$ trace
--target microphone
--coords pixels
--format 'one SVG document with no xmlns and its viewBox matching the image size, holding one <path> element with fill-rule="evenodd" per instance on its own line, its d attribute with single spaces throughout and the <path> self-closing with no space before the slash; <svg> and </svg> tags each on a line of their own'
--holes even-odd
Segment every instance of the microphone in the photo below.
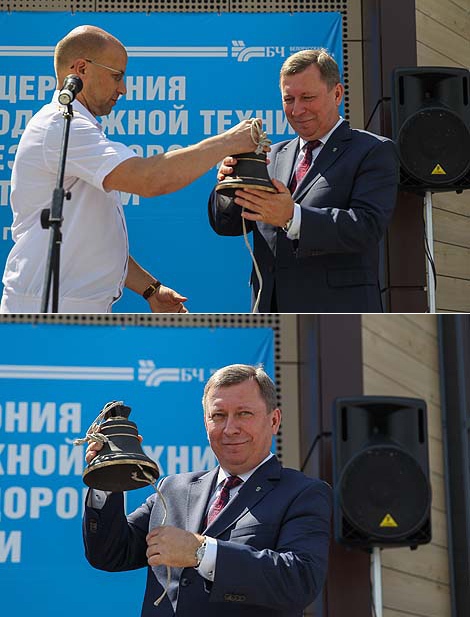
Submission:
<svg viewBox="0 0 470 617">
<path fill-rule="evenodd" d="M 83 83 L 80 77 L 74 74 L 69 74 L 64 80 L 62 88 L 59 93 L 58 100 L 63 105 L 68 105 L 72 103 L 75 99 L 77 94 L 81 91 L 83 87 Z"/>
</svg>

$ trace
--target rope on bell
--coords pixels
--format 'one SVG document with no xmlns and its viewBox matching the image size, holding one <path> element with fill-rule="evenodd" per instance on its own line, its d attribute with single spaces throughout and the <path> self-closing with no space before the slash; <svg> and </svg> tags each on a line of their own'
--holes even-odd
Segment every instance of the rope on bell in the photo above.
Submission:
<svg viewBox="0 0 470 617">
<path fill-rule="evenodd" d="M 251 137 L 253 141 L 257 146 L 254 154 L 260 154 L 264 151 L 264 147 L 269 146 L 272 142 L 267 136 L 266 132 L 262 130 L 262 123 L 260 119 L 251 119 Z M 258 309 L 263 285 L 263 281 L 261 273 L 248 238 L 245 219 L 242 216 L 242 225 L 244 241 L 250 255 L 258 281 L 259 289 L 256 300 L 253 307 L 252 313 L 258 313 Z M 242 211 L 246 210 L 244 207 Z"/>
<path fill-rule="evenodd" d="M 266 132 L 262 130 L 261 119 L 252 119 L 251 128 L 251 137 L 253 141 L 257 146 L 255 153 L 260 154 L 264 151 L 264 147 L 269 146 L 272 142 L 267 136 Z M 256 300 L 254 304 L 252 312 L 257 314 L 263 285 L 263 279 L 258 265 L 253 253 L 251 245 L 248 239 L 245 220 L 242 216 L 242 225 L 244 241 L 250 255 L 258 281 L 259 289 Z"/>
<path fill-rule="evenodd" d="M 264 151 L 264 147 L 269 146 L 272 142 L 267 136 L 266 132 L 262 130 L 262 124 L 260 119 L 251 119 L 251 137 L 253 141 L 257 146 L 255 153 L 260 154 Z"/>
<path fill-rule="evenodd" d="M 141 465 L 137 465 L 145 478 L 145 479 L 140 478 L 137 476 L 137 472 L 133 472 L 131 476 L 134 481 L 147 483 L 151 485 L 161 500 L 163 507 L 164 512 L 162 522 L 161 520 L 160 526 L 165 525 L 168 510 L 167 505 L 162 493 L 158 488 L 156 484 L 156 479 L 144 469 Z M 171 580 L 171 569 L 168 565 L 166 566 L 167 572 L 167 576 L 166 585 L 163 592 L 154 602 L 154 606 L 158 606 L 167 594 Z"/>
<path fill-rule="evenodd" d="M 108 437 L 99 431 L 99 428 L 107 413 L 116 406 L 122 406 L 124 401 L 111 401 L 106 404 L 87 430 L 85 437 L 76 439 L 73 441 L 73 445 L 81 445 L 85 443 L 96 442 L 104 444 L 104 443 L 109 442 L 111 448 L 111 444 L 114 445 Z"/>
</svg>

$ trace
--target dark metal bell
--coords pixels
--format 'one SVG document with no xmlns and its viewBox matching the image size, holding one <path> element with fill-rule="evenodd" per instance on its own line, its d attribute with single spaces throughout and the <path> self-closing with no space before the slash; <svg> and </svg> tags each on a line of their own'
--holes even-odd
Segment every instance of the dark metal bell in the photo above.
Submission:
<svg viewBox="0 0 470 617">
<path fill-rule="evenodd" d="M 157 464 L 145 455 L 141 447 L 136 424 L 128 419 L 132 408 L 119 404 L 111 407 L 109 411 L 104 415 L 105 420 L 99 426 L 100 432 L 108 438 L 97 455 L 86 468 L 83 473 L 83 481 L 91 488 L 115 492 L 127 491 L 143 487 L 157 480 L 160 474 Z"/>
<path fill-rule="evenodd" d="M 259 154 L 253 153 L 248 153 L 233 155 L 237 159 L 237 163 L 234 167 L 234 176 L 227 176 L 220 182 L 216 185 L 215 190 L 223 195 L 233 198 L 235 190 L 247 187 L 276 193 L 277 191 L 270 180 L 267 168 L 265 151 Z"/>
</svg>

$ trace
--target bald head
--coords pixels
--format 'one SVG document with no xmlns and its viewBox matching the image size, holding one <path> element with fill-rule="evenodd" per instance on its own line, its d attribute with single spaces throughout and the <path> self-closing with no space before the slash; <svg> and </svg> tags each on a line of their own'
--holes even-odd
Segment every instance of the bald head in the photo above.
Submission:
<svg viewBox="0 0 470 617">
<path fill-rule="evenodd" d="M 123 50 L 125 49 L 121 42 L 115 37 L 100 28 L 89 25 L 83 25 L 77 27 L 67 34 L 55 47 L 54 60 L 55 71 L 58 81 L 62 81 L 64 77 L 70 73 L 70 69 L 77 58 L 94 58 L 99 57 L 101 53 L 106 51 L 110 46 L 119 47 Z"/>
</svg>

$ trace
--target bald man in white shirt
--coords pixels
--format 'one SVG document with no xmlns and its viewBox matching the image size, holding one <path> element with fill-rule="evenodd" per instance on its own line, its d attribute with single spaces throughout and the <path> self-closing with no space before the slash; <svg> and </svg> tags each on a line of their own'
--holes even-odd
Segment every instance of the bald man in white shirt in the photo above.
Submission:
<svg viewBox="0 0 470 617">
<path fill-rule="evenodd" d="M 125 286 L 146 298 L 152 312 L 188 312 L 184 304 L 187 298 L 163 285 L 130 256 L 125 218 L 119 195 L 120 191 L 147 197 L 170 193 L 188 185 L 229 154 L 255 150 L 256 146 L 252 137 L 253 120 L 246 120 L 225 132 L 185 148 L 146 158 L 139 157 L 127 146 L 107 139 L 96 117 L 108 114 L 126 90 L 124 78 L 127 64 L 127 51 L 119 40 L 100 28 L 84 24 L 72 30 L 56 46 L 54 59 L 58 88 L 68 74 L 78 75 L 84 85 L 72 104 L 73 109 L 63 188 L 72 192 L 64 213 L 59 289 L 59 313 L 106 313 L 121 296 Z M 63 131 L 63 108 L 58 101 L 58 90 L 50 101 L 29 122 L 19 144 L 12 172 L 11 204 L 13 212 L 12 236 L 15 243 L 8 257 L 3 278 L 4 288 L 1 304 L 1 313 L 38 313 L 41 306 L 49 236 L 41 226 L 40 212 L 49 207 L 57 179 Z"/>
</svg>

